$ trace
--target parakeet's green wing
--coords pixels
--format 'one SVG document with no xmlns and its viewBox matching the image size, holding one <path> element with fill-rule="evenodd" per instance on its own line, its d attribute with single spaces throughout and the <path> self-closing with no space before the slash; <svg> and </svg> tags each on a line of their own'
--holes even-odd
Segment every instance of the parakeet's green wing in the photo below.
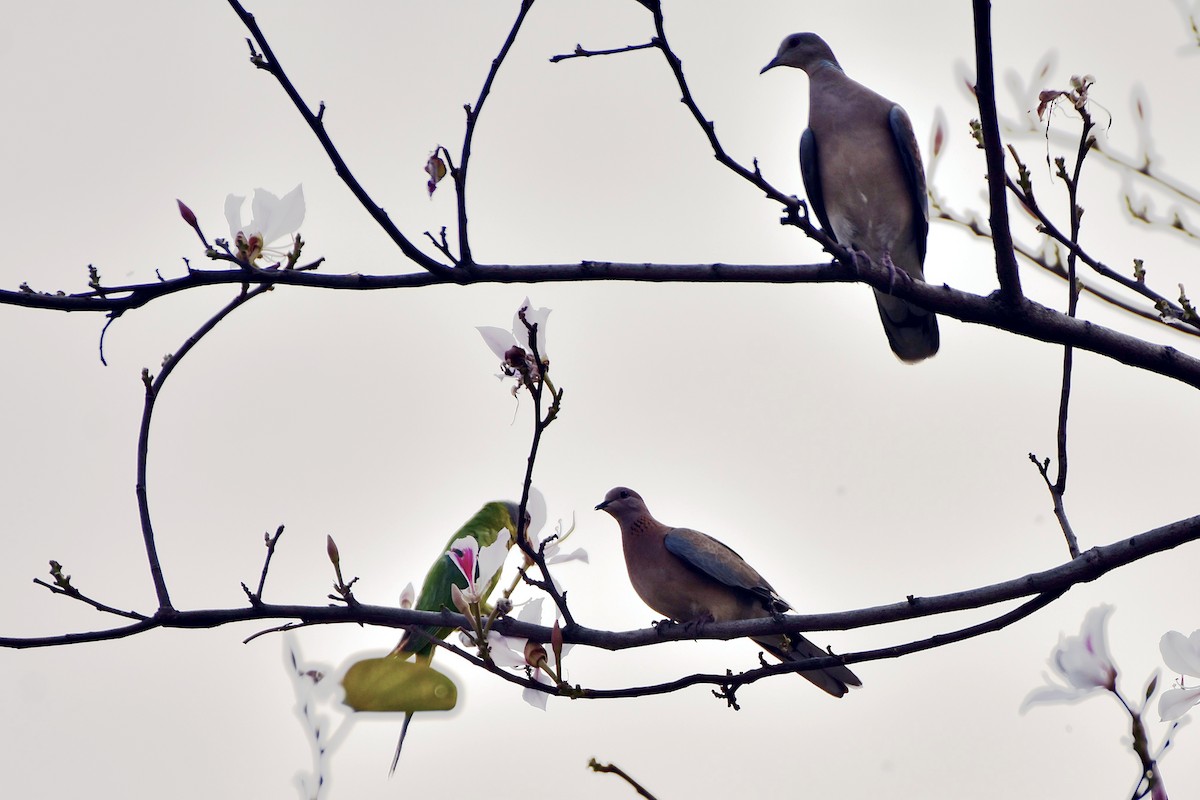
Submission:
<svg viewBox="0 0 1200 800">
<path fill-rule="evenodd" d="M 464 537 L 472 537 L 478 544 L 480 550 L 494 544 L 502 531 L 507 531 L 509 545 L 516 541 L 516 521 L 519 507 L 512 502 L 496 501 L 485 505 L 448 540 L 442 552 L 427 574 L 415 605 L 415 609 L 437 611 L 446 608 L 454 608 L 450 587 L 466 588 L 468 582 L 447 554 L 454 542 Z M 417 660 L 428 664 L 434 654 L 430 637 L 445 638 L 450 632 L 451 628 L 435 628 L 426 626 L 406 633 L 391 656 L 403 659 L 415 654 Z M 486 599 L 498 583 L 503 566 L 503 559 L 494 566 L 492 575 L 479 574 L 479 580 L 484 586 L 480 599 Z M 413 714 L 411 710 L 406 716 L 389 774 L 396 768 Z"/>
<path fill-rule="evenodd" d="M 474 538 L 481 549 L 495 543 L 501 531 L 508 530 L 510 543 L 515 540 L 515 527 L 513 521 L 517 515 L 513 503 L 496 501 L 486 504 L 448 540 L 441 554 L 428 571 L 415 605 L 417 610 L 438 611 L 444 608 L 454 609 L 451 593 L 452 584 L 463 590 L 467 585 L 465 578 L 446 553 L 453 543 L 464 537 Z M 426 655 L 432 647 L 428 638 L 418 633 L 406 634 L 397 652 L 402 658 L 411 653 Z M 492 576 L 479 576 L 486 587 L 483 598 L 488 597 L 498 581 L 501 570 L 497 569 Z M 431 637 L 445 638 L 452 629 L 427 627 L 421 629 Z"/>
</svg>

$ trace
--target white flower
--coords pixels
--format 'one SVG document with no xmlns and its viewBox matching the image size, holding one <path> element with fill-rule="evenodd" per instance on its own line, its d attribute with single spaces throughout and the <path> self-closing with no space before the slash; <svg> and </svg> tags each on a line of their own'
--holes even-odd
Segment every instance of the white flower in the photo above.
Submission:
<svg viewBox="0 0 1200 800">
<path fill-rule="evenodd" d="M 1117 671 L 1108 652 L 1105 625 L 1113 609 L 1110 605 L 1101 605 L 1088 611 L 1078 637 L 1060 637 L 1059 645 L 1052 651 L 1049 664 L 1066 685 L 1060 686 L 1047 676 L 1048 685 L 1034 690 L 1026 697 L 1021 707 L 1022 714 L 1033 704 L 1048 702 L 1075 702 L 1100 689 L 1114 691 Z"/>
<path fill-rule="evenodd" d="M 522 385 L 522 377 L 527 374 L 533 381 L 540 378 L 542 365 L 549 362 L 546 347 L 546 329 L 550 308 L 533 309 L 528 296 L 514 315 L 512 331 L 490 326 L 477 327 L 486 344 L 501 361 L 502 374 L 497 376 L 501 379 L 517 376 L 519 381 L 513 393 Z M 536 345 L 541 364 L 529 351 L 529 332 L 521 318 L 522 311 L 528 324 L 537 326 Z"/>
<path fill-rule="evenodd" d="M 493 631 L 489 633 L 490 654 L 497 665 L 520 670 L 532 667 L 532 679 L 547 686 L 557 686 L 556 682 L 541 666 L 529 662 L 527 655 L 530 651 L 528 639 L 502 636 Z M 536 598 L 525 603 L 518 615 L 517 620 L 534 624 L 541 624 L 543 598 Z M 544 711 L 550 694 L 527 687 L 523 690 L 522 699 L 529 704 Z M 546 669 L 557 670 L 554 653 L 546 648 L 538 646 L 533 650 L 546 659 L 545 664 Z M 572 648 L 572 644 L 564 644 L 562 648 L 563 657 Z"/>
<path fill-rule="evenodd" d="M 506 529 L 500 529 L 494 542 L 479 549 L 478 562 L 478 572 L 481 583 L 480 590 L 485 591 L 499 576 L 510 548 L 510 532 Z"/>
<path fill-rule="evenodd" d="M 560 552 L 562 543 L 574 532 L 574 520 L 570 529 L 564 533 L 560 519 L 555 528 L 556 538 L 547 544 L 542 552 L 548 566 L 571 561 L 581 561 L 589 564 L 589 557 L 585 549 L 579 548 L 566 553 Z M 528 536 L 533 551 L 537 552 L 541 545 L 542 538 L 539 534 L 545 523 L 547 516 L 547 508 L 544 496 L 537 488 L 531 486 L 526 509 L 530 519 Z M 552 575 L 552 580 L 557 591 L 562 592 L 562 585 Z M 533 563 L 526 556 L 526 565 Z"/>
<path fill-rule="evenodd" d="M 555 531 L 556 539 L 548 544 L 543 551 L 547 565 L 557 564 L 572 561 L 581 561 L 585 563 L 590 563 L 587 551 L 583 548 L 577 548 L 569 552 L 563 553 L 561 545 L 575 530 L 575 522 L 573 517 L 571 527 L 564 533 L 562 529 L 562 519 L 557 523 Z M 535 543 L 535 548 L 540 545 Z"/>
<path fill-rule="evenodd" d="M 1200 677 L 1200 630 L 1196 630 L 1188 637 L 1177 631 L 1168 631 L 1160 641 L 1160 649 L 1164 662 L 1171 671 L 1185 676 Z M 1172 720 L 1179 719 L 1194 705 L 1200 702 L 1200 687 L 1185 688 L 1181 687 L 1164 691 L 1159 700 L 1159 712 L 1162 720 Z"/>
<path fill-rule="evenodd" d="M 255 189 L 251 206 L 252 218 L 249 223 L 243 224 L 241 214 L 246 197 L 229 194 L 225 202 L 225 214 L 230 227 L 230 235 L 237 248 L 238 254 L 252 264 L 264 254 L 276 259 L 282 259 L 291 247 L 284 249 L 271 248 L 272 244 L 285 237 L 290 239 L 299 228 L 305 216 L 305 203 L 301 184 L 281 198 L 261 188 Z"/>
</svg>

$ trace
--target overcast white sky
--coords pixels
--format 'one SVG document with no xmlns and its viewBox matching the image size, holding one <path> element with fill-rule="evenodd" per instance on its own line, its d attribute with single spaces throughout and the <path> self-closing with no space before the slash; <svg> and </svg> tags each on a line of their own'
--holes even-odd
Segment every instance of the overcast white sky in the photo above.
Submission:
<svg viewBox="0 0 1200 800">
<path fill-rule="evenodd" d="M 592 627 L 632 630 L 655 619 L 628 586 L 614 522 L 591 509 L 614 484 L 636 487 L 659 519 L 712 533 L 736 548 L 803 612 L 845 610 L 984 585 L 1060 564 L 1067 556 L 1042 483 L 1025 454 L 1052 455 L 1060 349 L 943 319 L 941 354 L 916 368 L 893 359 L 864 286 L 700 286 L 591 283 L 332 293 L 283 287 L 240 310 L 194 351 L 167 385 L 154 422 L 149 490 L 165 570 L 178 608 L 237 606 L 261 567 L 263 532 L 287 524 L 266 590 L 270 602 L 323 603 L 332 579 L 323 542 L 332 533 L 362 601 L 393 605 L 406 581 L 418 582 L 445 538 L 486 500 L 518 496 L 530 429 L 527 403 L 517 413 L 474 326 L 507 324 L 524 295 L 552 309 L 548 347 L 566 404 L 544 441 L 537 477 L 553 518 L 575 515 L 593 563 L 561 569 L 578 620 Z M 661 798 L 790 794 L 820 797 L 1128 797 L 1137 771 L 1120 708 L 1108 697 L 1016 714 L 1061 632 L 1076 633 L 1088 607 L 1113 603 L 1110 635 L 1124 690 L 1134 696 L 1159 663 L 1161 633 L 1199 628 L 1195 546 L 1149 559 L 1084 586 L 1012 629 L 951 647 L 856 668 L 866 686 L 838 702 L 789 677 L 743 688 L 737 713 L 700 688 L 664 697 L 608 702 L 552 700 L 546 713 L 525 706 L 514 687 L 454 665 L 465 699 L 453 720 L 417 719 L 397 779 L 385 777 L 399 723 L 390 719 L 358 723 L 332 758 L 330 799 L 450 790 L 488 796 L 632 797 L 618 779 L 586 771 L 588 757 L 619 764 Z M 210 237 L 224 236 L 224 196 L 305 184 L 307 254 L 327 256 L 326 272 L 399 273 L 413 270 L 353 201 L 274 80 L 248 64 L 244 29 L 224 3 L 11 3 L 0 26 L 0 71 L 6 122 L 0 129 L 0 287 L 83 291 L 90 263 L 110 282 L 146 281 L 206 262 L 173 202 L 186 200 Z M 553 53 L 645 42 L 650 16 L 631 0 L 538 0 L 479 123 L 469 197 L 475 256 L 483 262 L 532 263 L 603 259 L 672 262 L 806 263 L 822 259 L 818 247 L 777 223 L 780 209 L 716 164 L 656 52 L 548 64 Z M 0 783 L 8 797 L 288 797 L 310 758 L 275 635 L 240 644 L 258 625 L 33 651 L 0 651 Z M 221 287 L 171 297 L 126 315 L 108 331 L 105 368 L 96 355 L 103 317 L 0 308 L 7 432 L 0 472 L 5 554 L 0 564 L 0 634 L 34 636 L 108 626 L 112 621 L 31 584 L 57 558 L 81 589 L 113 606 L 154 610 L 132 491 L 143 365 L 152 369 L 234 293 Z M 814 29 L 829 41 L 849 74 L 906 106 L 926 150 L 935 109 L 945 109 L 952 138 L 936 186 L 957 207 L 982 209 L 982 158 L 965 133 L 973 111 L 960 83 L 972 51 L 969 3 L 670 3 L 666 22 L 697 97 L 731 154 L 800 194 L 796 144 L 806 116 L 806 78 L 796 70 L 757 75 L 786 33 Z M 326 122 L 352 169 L 412 239 L 454 221 L 452 194 L 426 198 L 422 163 L 436 144 L 459 148 L 463 117 L 515 15 L 516 3 L 249 3 L 304 97 L 327 103 Z M 1023 0 L 996 8 L 996 66 L 1026 81 L 1047 51 L 1057 55 L 1046 85 L 1093 72 L 1093 96 L 1112 113 L 1111 144 L 1136 153 L 1130 93 L 1143 87 L 1162 168 L 1194 186 L 1196 57 L 1177 6 L 1163 0 L 1131 14 L 1112 0 L 1087 9 Z M 1077 358 L 1068 510 L 1085 549 L 1196 513 L 1195 391 L 1085 354 Z M 1120 269 L 1140 256 L 1163 294 L 1195 278 L 1174 265 L 1196 257 L 1177 237 L 1121 222 L 1119 181 L 1097 165 L 1084 174 L 1085 242 Z M 572 682 L 608 688 L 756 664 L 751 644 L 707 642 L 616 653 L 574 651 L 567 663 Z M 983 293 L 995 287 L 989 247 L 936 223 L 929 241 L 928 279 Z M 339 626 L 299 634 L 305 657 L 329 665 L 394 644 L 395 631 Z M 897 644 L 984 618 L 968 615 L 813 637 L 842 651 Z M 1200 793 L 1197 733 L 1186 729 L 1162 769 L 1173 798 Z M 1196 353 L 1193 341 L 1083 301 L 1085 316 Z M 1051 208 L 1045 141 L 1036 135 L 1016 140 Z M 1028 292 L 1061 305 L 1062 283 L 1025 269 Z M 1033 103 L 1003 94 L 1005 114 L 1020 119 Z"/>
</svg>

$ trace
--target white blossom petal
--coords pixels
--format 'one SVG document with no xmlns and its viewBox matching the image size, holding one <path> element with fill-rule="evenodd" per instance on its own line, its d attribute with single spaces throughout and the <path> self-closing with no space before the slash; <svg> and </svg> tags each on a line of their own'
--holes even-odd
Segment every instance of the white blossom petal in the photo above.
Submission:
<svg viewBox="0 0 1200 800">
<path fill-rule="evenodd" d="M 276 214 L 275 225 L 278 231 L 278 236 L 285 236 L 289 237 L 302 226 L 306 213 L 306 203 L 303 193 L 302 184 L 298 184 L 295 188 L 283 196 Z"/>
<path fill-rule="evenodd" d="M 506 528 L 499 532 L 495 541 L 479 550 L 478 555 L 479 585 L 486 588 L 500 573 L 509 550 L 508 546 L 510 535 Z"/>
<path fill-rule="evenodd" d="M 1165 721 L 1179 719 L 1193 706 L 1200 702 L 1200 686 L 1186 689 L 1171 689 L 1163 692 L 1159 700 L 1159 709 L 1160 718 Z"/>
<path fill-rule="evenodd" d="M 402 591 L 399 600 L 399 606 L 406 609 L 412 607 L 416 598 L 415 589 L 413 584 L 410 580 Z"/>
<path fill-rule="evenodd" d="M 528 533 L 529 539 L 535 549 L 540 543 L 539 534 L 545 523 L 547 515 L 547 507 L 543 493 L 534 486 L 531 486 L 526 505 L 526 511 L 530 518 Z"/>
<path fill-rule="evenodd" d="M 522 691 L 522 699 L 530 705 L 545 712 L 547 705 L 550 694 L 543 692 L 527 687 Z M 554 684 L 540 670 L 536 670 L 534 675 L 534 679 L 543 684 L 550 685 Z"/>
<path fill-rule="evenodd" d="M 1020 707 L 1019 711 L 1023 714 L 1033 705 L 1045 703 L 1074 703 L 1090 695 L 1092 691 L 1068 688 L 1052 685 L 1047 685 L 1033 690 L 1027 695 Z"/>
<path fill-rule="evenodd" d="M 517 343 L 510 332 L 494 326 L 478 326 L 477 329 L 488 346 L 499 360 L 504 361 L 506 352 Z"/>
<path fill-rule="evenodd" d="M 514 637 L 505 637 L 494 631 L 490 631 L 488 635 L 489 652 L 494 663 L 500 667 L 513 668 L 519 668 L 525 665 L 524 649 L 526 640 Z"/>
<path fill-rule="evenodd" d="M 1108 650 L 1106 636 L 1106 621 L 1113 609 L 1111 605 L 1101 605 L 1087 611 L 1079 637 L 1063 637 L 1052 655 L 1051 662 L 1070 685 L 1080 689 L 1097 688 L 1113 688 L 1116 670 Z"/>
<path fill-rule="evenodd" d="M 1048 686 L 1036 689 L 1027 696 L 1021 707 L 1022 714 L 1032 704 L 1048 702 L 1075 702 L 1099 689 L 1114 690 L 1117 671 L 1109 654 L 1106 637 L 1106 622 L 1113 609 L 1107 605 L 1101 605 L 1088 611 L 1078 636 L 1061 636 L 1058 644 L 1052 651 L 1049 662 L 1054 671 L 1067 685 L 1060 686 L 1047 676 Z"/>
<path fill-rule="evenodd" d="M 1188 637 L 1177 631 L 1169 631 L 1160 639 L 1160 649 L 1164 662 L 1172 672 L 1200 678 L 1200 630 L 1196 630 Z"/>
<path fill-rule="evenodd" d="M 525 308 L 525 319 L 531 325 L 537 325 L 537 332 L 536 343 L 539 356 L 543 359 L 548 359 L 546 347 L 546 332 L 548 319 L 551 309 L 547 308 L 533 308 L 527 296 L 513 318 L 513 334 L 515 341 L 528 350 L 529 332 L 525 325 L 520 318 L 520 310 Z"/>
<path fill-rule="evenodd" d="M 305 214 L 305 203 L 301 184 L 280 198 L 262 188 L 256 188 L 251 204 L 252 219 L 246 224 L 242 219 L 242 210 L 246 197 L 230 194 L 226 197 L 224 209 L 232 241 L 240 232 L 248 236 L 256 234 L 261 235 L 264 246 L 284 237 L 290 237 L 302 224 Z"/>
<path fill-rule="evenodd" d="M 264 246 L 286 236 L 290 237 L 300 226 L 305 216 L 305 206 L 301 184 L 281 198 L 262 188 L 256 188 L 251 204 L 252 219 L 249 225 L 243 230 L 249 234 L 258 233 L 263 237 Z"/>
<path fill-rule="evenodd" d="M 542 617 L 542 608 L 544 598 L 539 597 L 525 603 L 518 614 L 517 619 L 523 622 L 540 625 Z"/>
<path fill-rule="evenodd" d="M 241 210 L 246 197 L 230 194 L 226 198 L 224 206 L 225 215 L 230 229 L 230 242 L 236 239 L 238 233 L 244 230 L 241 219 Z"/>
<path fill-rule="evenodd" d="M 279 206 L 280 199 L 273 193 L 261 188 L 256 188 L 251 199 L 251 220 L 243 230 L 248 235 L 257 233 L 263 236 L 264 243 L 271 240 L 267 239 L 267 228 L 274 214 L 274 210 Z"/>
</svg>

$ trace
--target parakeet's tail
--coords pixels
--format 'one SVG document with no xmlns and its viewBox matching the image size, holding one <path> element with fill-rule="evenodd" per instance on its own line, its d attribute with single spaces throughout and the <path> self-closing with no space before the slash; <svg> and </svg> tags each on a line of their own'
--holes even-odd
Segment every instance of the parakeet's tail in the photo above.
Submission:
<svg viewBox="0 0 1200 800">
<path fill-rule="evenodd" d="M 839 665 L 819 670 L 805 671 L 797 673 L 834 697 L 840 697 L 847 693 L 850 686 L 862 686 L 861 680 L 847 667 Z M 788 634 L 789 649 L 785 649 L 779 638 L 755 639 L 754 641 L 780 660 L 787 662 L 830 655 L 800 634 Z"/>
<path fill-rule="evenodd" d="M 882 323 L 892 350 L 905 363 L 914 363 L 929 358 L 938 352 L 940 340 L 937 319 L 933 313 L 876 290 L 875 296 Z"/>
<path fill-rule="evenodd" d="M 408 729 L 413 717 L 413 712 L 406 713 L 402 729 L 399 738 L 394 757 L 389 770 L 389 778 L 393 775 L 397 767 Z"/>
</svg>

